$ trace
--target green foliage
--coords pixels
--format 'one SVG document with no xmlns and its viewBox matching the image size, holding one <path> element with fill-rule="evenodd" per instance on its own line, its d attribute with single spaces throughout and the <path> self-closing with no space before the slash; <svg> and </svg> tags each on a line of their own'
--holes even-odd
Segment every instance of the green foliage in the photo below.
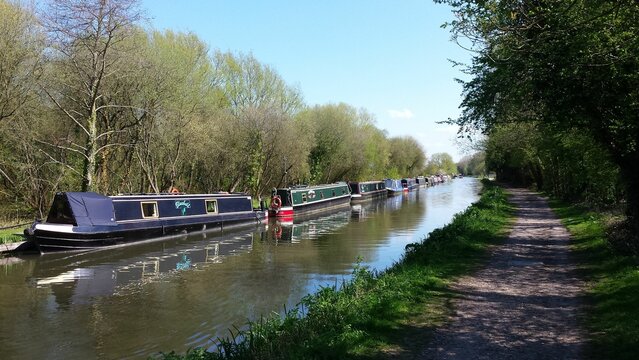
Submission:
<svg viewBox="0 0 639 360">
<path fill-rule="evenodd" d="M 44 49 L 44 36 L 36 18 L 30 10 L 18 3 L 5 0 L 0 0 L 0 50 L 0 123 L 4 123 L 19 114 L 20 110 L 26 106 L 28 102 L 33 100 L 30 93 L 35 87 L 35 80 L 41 76 L 42 68 L 42 53 Z"/>
<path fill-rule="evenodd" d="M 426 166 L 425 172 L 429 175 L 444 174 L 457 174 L 457 167 L 453 160 L 452 156 L 447 153 L 434 153 L 430 158 Z"/>
<path fill-rule="evenodd" d="M 635 256 L 622 255 L 615 251 L 606 237 L 606 218 L 600 214 L 588 211 L 583 208 L 568 205 L 564 203 L 552 202 L 552 207 L 572 234 L 572 246 L 589 280 L 588 293 L 592 307 L 587 316 L 587 323 L 592 339 L 589 357 L 596 359 L 636 359 L 636 346 L 639 340 L 639 308 L 637 304 L 637 294 L 639 290 L 639 259 Z"/>
<path fill-rule="evenodd" d="M 457 172 L 464 175 L 481 176 L 485 176 L 487 172 L 486 169 L 486 153 L 483 151 L 482 151 L 463 157 L 457 164 Z"/>
<path fill-rule="evenodd" d="M 469 38 L 475 51 L 472 63 L 466 70 L 473 78 L 464 83 L 462 115 L 451 121 L 469 132 L 478 129 L 487 133 L 509 123 L 529 123 L 545 137 L 551 136 L 557 145 L 552 151 L 556 155 L 568 150 L 574 152 L 568 157 L 577 158 L 582 154 L 575 152 L 584 148 L 577 144 L 569 144 L 573 137 L 577 143 L 584 144 L 583 137 L 590 138 L 598 150 L 606 153 L 603 157 L 615 165 L 608 177 L 618 172 L 622 184 L 629 222 L 637 230 L 639 226 L 639 173 L 635 170 L 639 159 L 639 53 L 639 5 L 633 1 L 580 0 L 567 2 L 552 2 L 441 0 L 454 8 L 457 19 L 450 23 L 454 38 L 462 42 Z M 523 153 L 514 154 L 510 160 L 531 163 L 527 152 L 522 147 Z M 557 172 L 575 169 L 567 163 L 561 165 L 545 163 Z M 607 198 L 616 191 L 611 188 L 599 188 L 603 193 L 594 197 Z M 558 187 L 570 188 L 573 184 L 563 181 Z M 520 168 L 518 175 L 526 175 L 528 169 Z M 554 178 L 564 181 L 562 174 Z"/>
<path fill-rule="evenodd" d="M 457 215 L 449 225 L 434 231 L 422 242 L 409 245 L 403 259 L 385 272 L 380 273 L 358 266 L 354 269 L 352 279 L 344 282 L 339 286 L 323 287 L 316 293 L 305 296 L 297 307 L 247 325 L 244 329 L 232 331 L 230 337 L 218 339 L 217 351 L 208 353 L 198 349 L 192 350 L 183 356 L 172 353 L 163 355 L 167 359 L 341 359 L 380 356 L 387 347 L 399 343 L 409 348 L 413 345 L 407 342 L 410 335 L 406 329 L 416 317 L 421 317 L 420 321 L 434 323 L 446 298 L 444 285 L 454 277 L 469 271 L 483 259 L 487 246 L 498 240 L 512 215 L 504 191 L 486 182 L 486 187 L 479 202 Z"/>
<path fill-rule="evenodd" d="M 9 205 L 0 209 L 0 214 L 19 212 L 21 217 L 44 216 L 56 191 L 90 190 L 107 194 L 167 191 L 172 186 L 184 192 L 243 191 L 257 197 L 269 194 L 271 188 L 308 182 L 331 182 L 339 180 L 367 180 L 417 175 L 423 166 L 425 157 L 419 143 L 411 138 L 390 139 L 376 124 L 372 114 L 345 104 L 306 107 L 299 89 L 286 83 L 273 67 L 261 63 L 253 55 L 213 50 L 193 33 L 149 30 L 141 26 L 141 14 L 136 0 L 102 1 L 51 0 L 34 10 L 15 2 L 0 0 L 0 123 L 0 199 Z"/>
<path fill-rule="evenodd" d="M 486 147 L 486 162 L 489 169 L 496 171 L 499 180 L 508 181 L 525 185 L 535 184 L 540 189 L 565 200 L 580 201 L 591 206 L 608 207 L 620 201 L 621 191 L 618 168 L 610 159 L 607 152 L 587 134 L 574 131 L 569 132 L 549 133 L 531 123 L 514 123 L 496 126 L 489 135 Z"/>
<path fill-rule="evenodd" d="M 328 183 L 343 180 L 362 180 L 381 179 L 395 173 L 400 174 L 409 173 L 415 168 L 422 167 L 424 155 L 420 145 L 412 137 L 387 139 L 384 132 L 375 127 L 373 116 L 363 110 L 358 110 L 346 104 L 317 105 L 303 111 L 296 118 L 313 135 L 312 146 L 308 159 L 310 170 L 310 181 L 314 183 Z M 389 170 L 390 165 L 394 166 Z"/>
<path fill-rule="evenodd" d="M 426 155 L 424 150 L 420 143 L 415 139 L 409 136 L 402 137 L 395 137 L 390 139 L 390 158 L 391 174 L 396 174 L 399 176 L 389 176 L 387 177 L 395 178 L 414 177 L 422 173 L 426 160 Z"/>
<path fill-rule="evenodd" d="M 23 227 L 18 228 L 0 229 L 0 244 L 11 243 L 15 242 L 24 241 L 24 237 L 21 234 Z"/>
</svg>

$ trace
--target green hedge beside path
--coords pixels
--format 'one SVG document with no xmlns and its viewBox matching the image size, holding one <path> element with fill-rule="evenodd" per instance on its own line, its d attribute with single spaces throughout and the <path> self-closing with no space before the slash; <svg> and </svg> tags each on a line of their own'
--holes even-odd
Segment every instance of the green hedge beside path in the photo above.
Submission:
<svg viewBox="0 0 639 360">
<path fill-rule="evenodd" d="M 636 359 L 639 346 L 639 259 L 635 256 L 621 255 L 613 249 L 606 237 L 606 216 L 577 207 L 554 201 L 550 204 L 573 236 L 572 247 L 589 283 L 588 289 L 589 309 L 586 319 L 586 323 L 592 338 L 592 345 L 589 350 L 588 358 L 599 359 Z"/>
<path fill-rule="evenodd" d="M 363 267 L 356 267 L 352 279 L 334 287 L 325 287 L 316 293 L 304 297 L 298 307 L 249 324 L 246 330 L 234 330 L 228 338 L 218 339 L 217 351 L 207 352 L 202 349 L 193 349 L 184 354 L 168 353 L 161 356 L 166 359 L 329 359 L 395 357 L 410 356 L 418 351 L 427 339 L 433 326 L 441 323 L 449 311 L 447 304 L 452 295 L 447 290 L 447 284 L 456 277 L 471 271 L 485 260 L 489 246 L 500 242 L 513 216 L 513 212 L 502 189 L 486 181 L 480 200 L 462 213 L 456 215 L 450 224 L 434 231 L 422 242 L 409 245 L 402 260 L 383 272 L 372 271 Z"/>
</svg>

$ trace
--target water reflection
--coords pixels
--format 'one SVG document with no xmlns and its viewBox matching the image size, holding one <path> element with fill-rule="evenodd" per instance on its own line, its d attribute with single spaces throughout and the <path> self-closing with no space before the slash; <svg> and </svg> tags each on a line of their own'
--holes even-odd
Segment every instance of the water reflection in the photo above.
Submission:
<svg viewBox="0 0 639 360">
<path fill-rule="evenodd" d="M 278 244 L 281 242 L 298 243 L 305 239 L 317 239 L 320 235 L 331 233 L 342 227 L 347 225 L 349 221 L 350 207 L 345 210 L 341 210 L 335 213 L 323 214 L 318 214 L 310 216 L 296 217 L 289 221 L 284 221 L 277 219 L 271 219 L 270 225 L 271 231 L 266 232 L 268 235 L 265 240 Z"/>
<path fill-rule="evenodd" d="M 206 233 L 184 236 L 179 239 L 160 243 L 101 250 L 81 253 L 53 253 L 43 255 L 37 258 L 27 257 L 22 260 L 36 262 L 32 273 L 26 280 L 38 288 L 50 288 L 57 304 L 64 305 L 89 303 L 92 297 L 111 295 L 131 284 L 138 286 L 142 283 L 157 281 L 165 281 L 177 272 L 204 268 L 208 264 L 222 263 L 224 257 L 252 250 L 255 230 L 234 233 Z"/>
<path fill-rule="evenodd" d="M 365 265 L 383 269 L 399 259 L 406 244 L 417 241 L 430 231 L 442 225 L 476 198 L 478 184 L 471 178 L 453 183 L 351 207 L 329 214 L 323 214 L 228 232 L 177 237 L 166 241 L 78 254 L 51 254 L 5 260 L 0 266 L 0 322 L 12 325 L 0 327 L 0 345 L 3 349 L 3 358 L 101 358 L 146 357 L 158 351 L 182 351 L 195 346 L 209 347 L 213 338 L 225 335 L 232 326 L 242 326 L 246 321 L 294 305 L 305 295 L 320 286 L 334 283 L 349 276 L 357 258 L 362 258 Z"/>
</svg>

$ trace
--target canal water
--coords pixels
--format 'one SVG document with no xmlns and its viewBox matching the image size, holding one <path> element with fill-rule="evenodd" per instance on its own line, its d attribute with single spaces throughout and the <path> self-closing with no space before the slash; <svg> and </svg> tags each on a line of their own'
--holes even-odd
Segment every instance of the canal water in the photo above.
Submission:
<svg viewBox="0 0 639 360">
<path fill-rule="evenodd" d="M 378 201 L 347 207 L 340 211 L 308 218 L 296 218 L 293 222 L 269 224 L 221 233 L 209 233 L 178 237 L 165 241 L 86 253 L 51 254 L 0 259 L 0 355 L 3 359 L 144 358 L 162 351 L 184 351 L 195 346 L 210 347 L 218 336 L 227 336 L 229 328 L 244 326 L 246 322 L 296 305 L 303 296 L 323 286 L 334 285 L 349 277 L 358 259 L 371 268 L 383 270 L 401 258 L 406 244 L 422 240 L 429 232 L 450 222 L 453 216 L 477 200 L 480 184 L 476 179 L 463 178 L 441 185 Z"/>
</svg>

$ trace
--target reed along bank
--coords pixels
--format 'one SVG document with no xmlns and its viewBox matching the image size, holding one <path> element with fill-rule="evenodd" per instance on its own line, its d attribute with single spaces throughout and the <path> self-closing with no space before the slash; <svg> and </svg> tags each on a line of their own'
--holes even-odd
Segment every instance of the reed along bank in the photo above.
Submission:
<svg viewBox="0 0 639 360">
<path fill-rule="evenodd" d="M 166 359 L 297 359 L 373 358 L 414 351 L 420 348 L 429 329 L 441 323 L 450 310 L 446 305 L 450 295 L 446 289 L 447 285 L 458 276 L 469 273 L 485 260 L 489 246 L 500 242 L 513 215 L 504 190 L 485 180 L 480 200 L 461 213 L 455 215 L 451 223 L 430 233 L 422 242 L 408 245 L 402 259 L 382 273 L 362 267 L 356 267 L 352 279 L 335 286 L 321 288 L 318 292 L 305 296 L 296 307 L 248 324 L 244 330 L 231 330 L 228 338 L 218 339 L 216 350 L 209 352 L 203 349 L 192 349 L 185 354 L 167 353 L 162 355 Z"/>
</svg>

